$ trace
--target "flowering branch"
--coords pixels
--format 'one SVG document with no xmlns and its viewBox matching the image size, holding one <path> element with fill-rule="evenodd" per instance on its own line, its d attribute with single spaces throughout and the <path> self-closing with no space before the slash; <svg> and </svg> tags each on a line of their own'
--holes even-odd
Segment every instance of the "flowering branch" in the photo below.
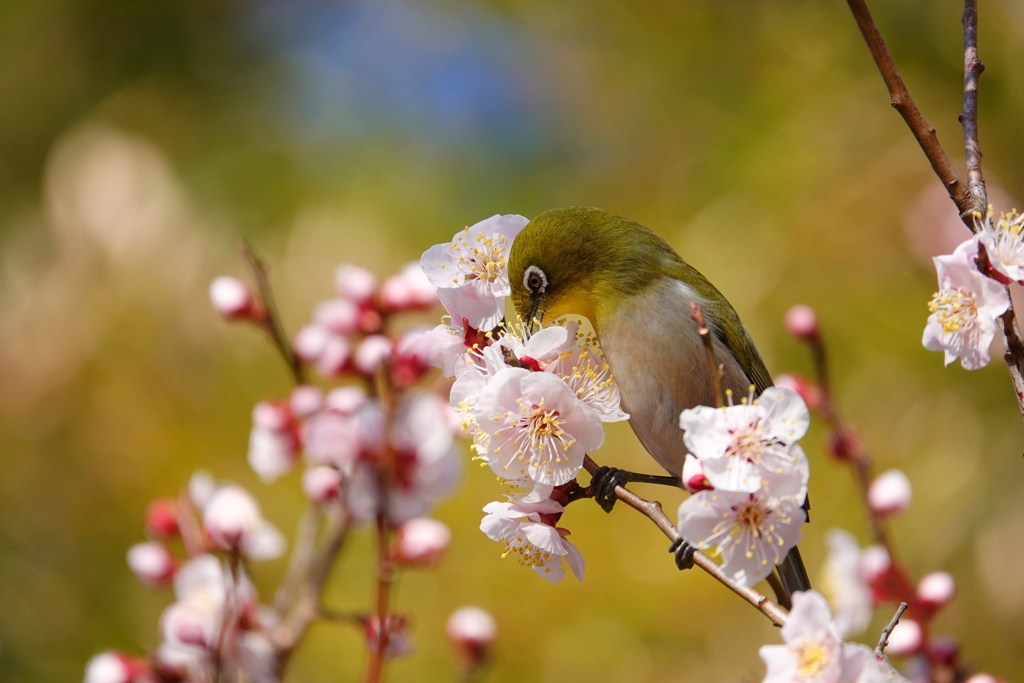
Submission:
<svg viewBox="0 0 1024 683">
<path fill-rule="evenodd" d="M 787 614 L 781 607 L 753 589 L 739 584 L 731 579 L 716 562 L 702 552 L 695 550 L 692 557 L 692 562 L 760 611 L 776 626 L 780 627 L 786 624 Z M 660 502 L 646 500 L 621 486 L 616 486 L 614 490 L 617 498 L 647 517 L 671 540 L 677 540 L 677 529 L 664 513 Z M 599 467 L 589 455 L 584 457 L 583 466 L 592 476 Z"/>
<path fill-rule="evenodd" d="M 255 253 L 247 240 L 242 242 L 241 255 L 253 274 L 264 312 L 260 324 L 266 332 L 286 363 L 296 384 L 300 385 L 305 383 L 304 370 L 301 362 L 295 353 L 288 339 L 283 330 L 277 310 L 269 280 L 268 270 L 265 264 Z"/>
<path fill-rule="evenodd" d="M 884 650 L 888 646 L 889 638 L 893 630 L 899 622 L 902 615 L 908 606 L 906 602 L 901 602 L 895 614 L 881 634 L 880 639 L 875 649 L 875 653 L 880 656 L 884 654 Z"/>
<path fill-rule="evenodd" d="M 945 186 L 950 197 L 958 207 L 962 219 L 973 232 L 975 228 L 972 217 L 973 201 L 937 138 L 935 129 L 928 124 L 911 96 L 871 15 L 864 0 L 846 0 L 851 10 L 890 94 L 892 106 L 901 114 L 931 164 L 933 169 Z"/>
<path fill-rule="evenodd" d="M 977 56 L 977 0 L 966 0 L 963 18 L 965 55 L 964 107 L 959 119 L 963 127 L 968 171 L 968 186 L 965 188 L 936 136 L 935 131 L 926 121 L 910 95 L 866 5 L 864 0 L 847 0 L 857 23 L 890 93 L 892 105 L 903 117 L 959 211 L 961 219 L 974 234 L 982 230 L 981 216 L 987 211 L 987 195 L 981 169 L 981 155 L 977 129 L 977 92 L 979 79 L 984 67 Z M 1004 360 L 1008 367 L 1020 411 L 1024 419 L 1024 344 L 1011 302 L 1001 317 L 1004 347 Z"/>
<path fill-rule="evenodd" d="M 977 103 L 979 79 L 986 66 L 978 59 L 977 40 L 977 0 L 965 0 L 962 22 L 964 27 L 964 56 L 965 68 L 963 104 L 963 112 L 958 116 L 963 128 L 968 179 L 967 188 L 973 203 L 972 213 L 984 214 L 987 208 L 987 197 L 986 188 L 981 168 L 981 153 L 978 138 L 977 115 Z"/>
</svg>

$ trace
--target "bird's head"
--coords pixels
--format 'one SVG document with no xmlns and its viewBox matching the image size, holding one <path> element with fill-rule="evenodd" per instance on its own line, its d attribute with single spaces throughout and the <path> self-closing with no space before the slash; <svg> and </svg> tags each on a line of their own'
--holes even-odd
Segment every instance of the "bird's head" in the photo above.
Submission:
<svg viewBox="0 0 1024 683">
<path fill-rule="evenodd" d="M 509 273 L 513 302 L 519 316 L 529 325 L 535 319 L 544 322 L 562 315 L 573 314 L 586 316 L 597 330 L 620 303 L 654 283 L 662 275 L 666 259 L 678 258 L 662 238 L 633 221 L 593 208 L 569 208 L 548 211 L 536 217 L 516 237 L 510 253 Z"/>
</svg>

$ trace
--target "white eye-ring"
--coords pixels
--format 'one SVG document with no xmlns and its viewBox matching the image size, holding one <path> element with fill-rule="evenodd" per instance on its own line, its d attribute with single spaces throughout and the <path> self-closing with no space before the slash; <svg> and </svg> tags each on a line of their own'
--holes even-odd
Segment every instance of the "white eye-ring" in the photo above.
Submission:
<svg viewBox="0 0 1024 683">
<path fill-rule="evenodd" d="M 530 292 L 534 294 L 540 294 L 545 292 L 548 282 L 545 273 L 538 267 L 531 265 L 525 271 L 523 279 L 523 286 Z"/>
</svg>

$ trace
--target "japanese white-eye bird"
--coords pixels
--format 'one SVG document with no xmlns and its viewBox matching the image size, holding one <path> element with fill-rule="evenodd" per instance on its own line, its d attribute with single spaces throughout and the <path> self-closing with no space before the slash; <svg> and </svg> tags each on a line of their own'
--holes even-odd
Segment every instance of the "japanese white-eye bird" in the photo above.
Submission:
<svg viewBox="0 0 1024 683">
<path fill-rule="evenodd" d="M 687 452 L 679 422 L 680 412 L 697 405 L 715 405 L 714 388 L 704 346 L 692 316 L 691 301 L 701 306 L 712 337 L 715 356 L 725 372 L 721 383 L 737 395 L 746 397 L 752 385 L 758 394 L 773 384 L 770 376 L 744 324 L 724 296 L 655 232 L 627 219 L 594 208 L 570 208 L 547 211 L 533 219 L 516 237 L 509 256 L 509 274 L 513 302 L 519 316 L 528 323 L 550 321 L 565 314 L 588 317 L 620 391 L 622 408 L 630 415 L 629 423 L 644 448 L 673 477 L 657 477 L 601 468 L 598 501 L 607 512 L 614 502 L 614 485 L 634 481 L 678 484 Z M 796 547 L 777 569 L 788 592 L 811 589 Z"/>
</svg>

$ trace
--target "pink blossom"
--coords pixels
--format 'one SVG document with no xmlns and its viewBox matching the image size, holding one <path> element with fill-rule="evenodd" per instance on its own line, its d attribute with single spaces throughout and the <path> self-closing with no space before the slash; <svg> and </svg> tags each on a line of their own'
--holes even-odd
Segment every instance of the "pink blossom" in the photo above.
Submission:
<svg viewBox="0 0 1024 683">
<path fill-rule="evenodd" d="M 478 647 L 485 647 L 490 645 L 495 639 L 497 635 L 497 625 L 491 614 L 482 608 L 471 606 L 465 606 L 452 613 L 447 622 L 446 628 L 448 636 L 456 643 L 463 646 Z"/>
<path fill-rule="evenodd" d="M 114 651 L 109 651 L 98 654 L 91 658 L 87 665 L 84 679 L 84 683 L 155 683 L 155 679 L 146 662 L 123 653 Z"/>
<path fill-rule="evenodd" d="M 470 325 L 476 329 L 489 330 L 497 326 L 504 314 L 505 297 L 511 294 L 507 271 L 508 255 L 514 238 L 529 221 L 525 217 L 514 215 L 496 215 L 467 228 L 455 236 L 452 242 L 437 245 L 426 251 L 421 259 L 421 266 L 427 278 L 438 289 L 438 296 L 447 309 L 457 311 L 459 315 L 452 320 L 467 319 Z"/>
<path fill-rule="evenodd" d="M 343 415 L 353 415 L 367 403 L 367 396 L 365 390 L 358 386 L 353 385 L 335 388 L 327 394 L 325 401 L 326 407 L 330 410 Z"/>
<path fill-rule="evenodd" d="M 934 261 L 938 274 L 939 290 L 929 303 L 930 315 L 924 331 L 923 344 L 929 350 L 944 351 L 946 366 L 958 358 L 965 369 L 971 370 L 983 367 L 990 362 L 990 346 L 999 327 L 998 318 L 1009 308 L 1009 297 L 1004 286 L 978 272 L 975 263 L 977 244 L 976 237 L 961 244 L 952 255 L 935 257 Z"/>
<path fill-rule="evenodd" d="M 556 502 L 548 500 L 538 503 L 510 503 L 492 502 L 483 508 L 487 514 L 482 521 L 480 528 L 489 538 L 504 544 L 503 558 L 512 553 L 516 554 L 521 565 L 532 567 L 537 574 L 553 584 L 559 582 L 564 576 L 563 559 L 578 580 L 582 581 L 585 569 L 583 558 L 576 547 L 564 537 L 568 535 L 568 530 L 556 528 L 550 519 L 561 514 L 563 507 Z"/>
<path fill-rule="evenodd" d="M 237 551 L 247 558 L 257 560 L 272 559 L 281 555 L 284 549 L 284 539 L 278 531 L 261 517 L 257 504 L 250 494 L 239 486 L 229 485 L 217 489 L 203 509 L 204 529 L 214 543 L 224 550 Z"/>
<path fill-rule="evenodd" d="M 289 397 L 289 408 L 292 414 L 298 419 L 305 419 L 319 412 L 324 408 L 325 402 L 324 392 L 317 387 L 310 385 L 301 385 L 294 388 Z"/>
<path fill-rule="evenodd" d="M 907 680 L 881 659 L 866 645 L 846 643 L 843 648 L 842 673 L 841 683 L 908 683 Z"/>
<path fill-rule="evenodd" d="M 560 485 L 572 480 L 581 469 L 584 455 L 599 448 L 605 437 L 600 417 L 593 409 L 578 399 L 573 391 L 558 376 L 516 368 L 508 368 L 498 372 L 480 394 L 473 408 L 473 416 L 478 429 L 476 446 L 496 474 L 505 478 L 518 478 L 525 475 L 540 483 Z"/>
<path fill-rule="evenodd" d="M 168 539 L 177 537 L 180 533 L 178 522 L 178 502 L 172 497 L 160 497 L 153 500 L 147 508 L 145 515 L 145 528 L 150 535 L 158 539 Z"/>
<path fill-rule="evenodd" d="M 393 382 L 400 388 L 406 388 L 410 386 L 428 372 L 431 366 L 430 358 L 431 348 L 427 330 L 420 327 L 406 331 L 395 344 L 392 365 L 392 372 Z"/>
<path fill-rule="evenodd" d="M 907 618 L 901 618 L 900 622 L 896 625 L 890 634 L 889 641 L 886 651 L 890 656 L 907 656 L 917 653 L 923 644 L 923 632 L 920 625 L 914 620 Z"/>
<path fill-rule="evenodd" d="M 871 482 L 868 492 L 868 502 L 871 508 L 875 513 L 887 516 L 899 514 L 905 511 L 911 503 L 912 493 L 910 481 L 902 471 L 895 469 L 884 472 Z"/>
<path fill-rule="evenodd" d="M 246 318 L 257 320 L 262 317 L 247 285 L 235 278 L 228 276 L 220 276 L 212 281 L 209 291 L 210 300 L 216 310 L 224 317 L 230 319 L 239 319 Z"/>
<path fill-rule="evenodd" d="M 336 335 L 349 335 L 359 331 L 359 308 L 352 300 L 342 298 L 323 301 L 316 305 L 313 312 L 313 321 Z"/>
<path fill-rule="evenodd" d="M 684 463 L 682 471 L 682 482 L 685 489 L 691 493 L 696 493 L 700 491 L 713 489 L 705 474 L 702 461 L 691 454 L 687 454 Z"/>
<path fill-rule="evenodd" d="M 784 317 L 785 330 L 795 337 L 802 340 L 809 341 L 817 338 L 819 333 L 818 322 L 815 310 L 809 306 L 805 305 L 797 305 L 788 309 Z"/>
<path fill-rule="evenodd" d="M 299 445 L 298 436 L 289 407 L 283 403 L 271 401 L 262 401 L 255 406 L 253 413 L 253 428 L 250 433 L 249 445 L 247 457 L 250 465 L 264 482 L 270 482 L 290 472 L 298 456 Z"/>
<path fill-rule="evenodd" d="M 345 336 L 333 332 L 323 325 L 315 324 L 308 324 L 299 329 L 293 340 L 293 348 L 297 356 L 305 362 L 314 364 L 319 374 L 327 378 L 335 378 L 339 376 L 348 368 L 351 355 L 351 344 Z"/>
<path fill-rule="evenodd" d="M 920 606 L 931 616 L 938 612 L 941 608 L 949 604 L 955 596 L 956 590 L 955 580 L 949 573 L 940 571 L 927 574 L 917 583 L 916 594 Z"/>
<path fill-rule="evenodd" d="M 307 469 L 303 474 L 302 481 L 303 491 L 310 500 L 321 504 L 339 498 L 342 482 L 342 475 L 337 469 L 326 466 L 318 466 Z"/>
<path fill-rule="evenodd" d="M 684 440 L 691 453 L 701 460 L 708 480 L 714 488 L 722 491 L 755 492 L 765 483 L 794 472 L 802 482 L 798 498 L 805 496 L 809 470 L 803 450 L 795 442 L 805 434 L 810 424 L 810 418 L 805 404 L 796 392 L 784 387 L 769 387 L 755 402 L 718 408 L 701 406 L 683 411 L 680 416 L 680 427 L 685 430 Z"/>
<path fill-rule="evenodd" d="M 976 239 L 984 246 L 990 266 L 995 272 L 986 273 L 1004 284 L 1024 281 L 1024 216 L 1013 209 L 1008 213 L 1001 213 L 998 221 L 993 221 L 991 206 Z"/>
<path fill-rule="evenodd" d="M 759 653 L 767 668 L 767 674 L 762 683 L 838 683 L 842 677 L 843 655 L 843 642 L 832 620 L 828 606 L 824 598 L 815 591 L 795 593 L 792 598 L 792 608 L 786 623 L 780 631 L 786 645 L 761 646 Z"/>
<path fill-rule="evenodd" d="M 863 554 L 855 538 L 847 532 L 840 529 L 830 529 L 826 535 L 829 552 L 823 572 L 823 578 L 819 583 L 823 593 L 827 596 L 835 614 L 835 620 L 838 631 L 844 637 L 861 633 L 867 628 L 873 614 L 874 606 L 872 591 L 861 572 L 861 559 Z"/>
<path fill-rule="evenodd" d="M 398 530 L 394 545 L 393 555 L 395 560 L 401 564 L 425 567 L 436 565 L 442 558 L 451 542 L 452 535 L 450 529 L 443 523 L 433 519 L 425 518 L 414 518 L 401 525 Z"/>
<path fill-rule="evenodd" d="M 438 303 L 437 289 L 426 276 L 418 263 L 414 262 L 404 266 L 401 272 L 388 278 L 384 283 L 381 289 L 381 303 L 386 310 L 393 311 L 431 307 Z"/>
<path fill-rule="evenodd" d="M 387 336 L 381 335 L 371 335 L 362 340 L 356 350 L 354 357 L 354 366 L 365 375 L 372 375 L 391 359 L 393 344 Z"/>
<path fill-rule="evenodd" d="M 341 296 L 358 304 L 363 304 L 371 299 L 376 288 L 376 278 L 369 270 L 350 264 L 343 264 L 335 270 L 335 283 L 337 291 Z"/>
<path fill-rule="evenodd" d="M 175 559 L 163 544 L 155 542 L 147 542 L 134 545 L 128 550 L 127 559 L 129 567 L 144 585 L 152 587 L 158 586 L 164 583 L 174 575 L 176 564 Z"/>
<path fill-rule="evenodd" d="M 680 504 L 678 515 L 680 536 L 697 549 L 704 550 L 715 548 L 723 560 L 723 570 L 741 585 L 751 586 L 767 576 L 772 570 L 800 540 L 801 534 L 800 528 L 806 519 L 802 506 L 806 483 L 796 472 L 774 477 L 771 487 L 764 487 L 753 493 L 716 490 L 698 492 Z"/>
<path fill-rule="evenodd" d="M 780 375 L 775 378 L 775 386 L 784 387 L 797 392 L 810 410 L 815 410 L 820 407 L 824 399 L 823 393 L 819 387 L 806 377 L 798 373 L 789 373 Z"/>
</svg>

